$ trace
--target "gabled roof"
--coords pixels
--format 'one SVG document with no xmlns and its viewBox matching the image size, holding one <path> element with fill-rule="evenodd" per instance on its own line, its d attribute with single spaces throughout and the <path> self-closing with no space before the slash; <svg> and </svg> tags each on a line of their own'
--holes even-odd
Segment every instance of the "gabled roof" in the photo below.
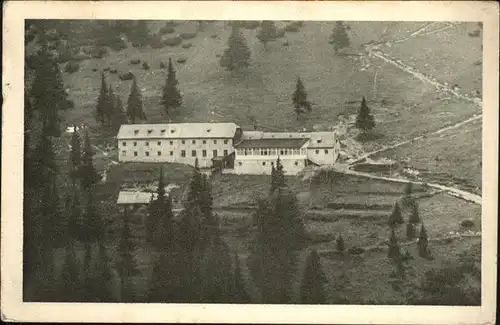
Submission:
<svg viewBox="0 0 500 325">
<path fill-rule="evenodd" d="M 297 149 L 302 148 L 304 144 L 308 142 L 308 138 L 303 139 L 264 139 L 248 140 L 244 140 L 234 146 L 234 147 L 238 149 L 249 148 L 292 148 Z"/>
<path fill-rule="evenodd" d="M 233 138 L 239 126 L 233 123 L 172 123 L 168 124 L 125 124 L 121 126 L 116 139 L 171 139 L 194 138 Z"/>
<path fill-rule="evenodd" d="M 310 135 L 310 141 L 308 147 L 309 148 L 331 148 L 335 147 L 336 141 L 335 133 L 333 132 L 311 132 Z"/>
</svg>

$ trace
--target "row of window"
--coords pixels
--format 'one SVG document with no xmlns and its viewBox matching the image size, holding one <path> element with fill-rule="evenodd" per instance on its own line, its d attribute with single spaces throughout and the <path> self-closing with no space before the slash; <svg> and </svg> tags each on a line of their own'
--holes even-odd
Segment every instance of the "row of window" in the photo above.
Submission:
<svg viewBox="0 0 500 325">
<path fill-rule="evenodd" d="M 127 146 L 127 142 L 123 141 L 122 144 L 123 147 Z M 225 139 L 227 140 L 223 140 L 224 144 L 228 144 L 229 142 L 229 140 Z M 161 141 L 157 141 L 157 145 L 159 146 L 163 143 Z M 144 145 L 149 146 L 150 142 L 146 141 Z M 186 140 L 181 140 L 182 145 L 183 144 L 186 144 Z M 134 141 L 133 144 L 133 146 L 137 146 L 137 143 L 139 142 Z M 174 144 L 174 141 L 170 140 L 172 141 L 169 141 L 169 144 L 172 145 Z M 191 140 L 192 144 L 196 144 L 196 140 Z M 205 144 L 207 143 L 207 140 L 202 140 L 202 143 Z M 217 140 L 213 140 L 213 144 L 217 144 Z"/>
<path fill-rule="evenodd" d="M 202 150 L 201 153 L 202 157 L 207 157 L 207 150 Z M 191 154 L 192 158 L 197 156 L 197 152 L 196 150 L 192 150 Z M 217 157 L 218 153 L 218 150 L 214 150 L 212 151 L 213 157 Z M 186 157 L 186 152 L 185 150 L 181 150 L 181 157 Z M 224 157 L 228 155 L 228 150 L 224 150 L 223 153 Z M 122 152 L 122 156 L 126 156 L 127 155 L 127 151 L 123 150 Z M 136 158 L 138 156 L 138 152 L 134 150 L 133 154 Z M 148 157 L 150 156 L 150 152 L 146 151 L 148 152 L 145 152 L 145 156 Z M 157 151 L 157 156 L 161 156 L 162 152 L 161 151 Z M 174 155 L 174 151 L 169 151 L 169 155 L 172 156 Z"/>
<path fill-rule="evenodd" d="M 264 149 L 255 148 L 251 149 L 237 149 L 236 151 L 238 155 L 245 155 L 243 156 L 252 155 L 258 155 L 262 156 L 273 155 L 278 155 L 282 156 L 291 155 L 305 155 L 307 149 Z M 329 153 L 329 149 L 324 149 L 324 153 L 327 154 Z M 316 149 L 315 151 L 316 155 L 320 153 L 320 150 Z"/>
<path fill-rule="evenodd" d="M 243 165 L 243 162 L 239 161 L 241 162 L 238 162 L 238 165 L 241 166 Z M 296 166 L 298 166 L 299 162 L 298 164 L 298 161 L 295 161 L 294 164 Z M 266 161 L 262 162 L 262 166 L 266 166 L 266 162 L 264 162 Z M 273 166 L 274 166 L 274 162 L 270 162 L 270 165 Z"/>
</svg>

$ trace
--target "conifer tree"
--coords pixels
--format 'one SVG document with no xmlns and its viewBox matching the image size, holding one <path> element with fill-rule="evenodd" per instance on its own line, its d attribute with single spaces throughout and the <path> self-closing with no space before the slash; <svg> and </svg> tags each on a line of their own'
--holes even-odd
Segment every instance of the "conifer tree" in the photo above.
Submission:
<svg viewBox="0 0 500 325">
<path fill-rule="evenodd" d="M 224 52 L 221 57 L 220 62 L 220 66 L 230 71 L 237 70 L 241 68 L 248 67 L 250 59 L 251 53 L 239 28 L 237 24 L 233 24 L 231 34 L 228 40 L 228 48 Z"/>
<path fill-rule="evenodd" d="M 68 195 L 68 199 L 66 212 L 68 220 L 67 229 L 68 237 L 73 240 L 77 239 L 80 240 L 84 240 L 84 236 L 82 232 L 82 225 L 80 203 L 78 198 L 78 194 L 75 189 L 72 194 Z"/>
<path fill-rule="evenodd" d="M 388 255 L 389 258 L 392 259 L 399 259 L 401 256 L 400 248 L 395 234 L 394 229 L 391 229 L 391 233 L 388 246 L 389 246 Z"/>
<path fill-rule="evenodd" d="M 417 244 L 418 246 L 419 256 L 424 257 L 428 257 L 429 253 L 428 246 L 428 239 L 427 232 L 425 228 L 424 224 L 422 224 L 421 227 Z"/>
<path fill-rule="evenodd" d="M 119 95 L 115 94 L 112 89 L 110 85 L 109 92 L 110 102 L 109 106 L 111 109 L 110 114 L 108 118 L 109 123 L 115 134 L 120 128 L 122 124 L 127 124 L 127 117 L 124 111 L 123 105 Z"/>
<path fill-rule="evenodd" d="M 59 287 L 59 296 L 62 301 L 67 302 L 80 302 L 83 297 L 81 297 L 81 289 L 82 285 L 81 280 L 80 266 L 77 259 L 74 244 L 70 243 L 66 248 L 66 252 L 63 266 L 60 278 Z"/>
<path fill-rule="evenodd" d="M 277 30 L 273 21 L 262 21 L 260 29 L 257 35 L 257 39 L 262 43 L 263 43 L 265 49 L 267 49 L 267 43 L 271 41 L 273 41 L 277 39 Z"/>
<path fill-rule="evenodd" d="M 174 111 L 180 107 L 182 103 L 182 98 L 180 93 L 177 87 L 178 83 L 176 76 L 175 70 L 174 70 L 171 58 L 169 58 L 168 69 L 168 73 L 166 83 L 164 87 L 162 96 L 161 103 L 164 107 L 166 113 L 169 118 L 172 115 Z"/>
<path fill-rule="evenodd" d="M 100 181 L 101 177 L 96 170 L 93 163 L 93 158 L 94 152 L 92 149 L 92 145 L 88 133 L 87 128 L 84 132 L 83 153 L 81 167 L 79 172 L 81 183 L 82 189 L 88 194 L 92 186 Z"/>
<path fill-rule="evenodd" d="M 108 86 L 107 86 L 104 73 L 102 71 L 101 76 L 101 87 L 96 107 L 96 121 L 101 123 L 102 124 L 106 123 L 105 122 L 105 117 L 109 115 L 110 109 L 109 110 L 109 105 Z"/>
<path fill-rule="evenodd" d="M 137 275 L 138 273 L 137 265 L 134 256 L 136 248 L 136 243 L 134 242 L 130 228 L 130 222 L 127 209 L 124 209 L 123 220 L 120 237 L 118 248 L 118 253 L 119 257 L 117 265 L 117 270 L 120 276 L 121 302 L 130 302 L 133 298 L 133 294 L 130 289 L 129 281 L 130 277 Z"/>
<path fill-rule="evenodd" d="M 346 27 L 342 21 L 337 21 L 335 26 L 330 37 L 330 42 L 333 43 L 335 53 L 336 53 L 344 48 L 348 47 L 350 44 L 349 36 L 348 36 Z"/>
<path fill-rule="evenodd" d="M 79 173 L 81 166 L 81 160 L 82 156 L 81 151 L 81 141 L 75 125 L 74 128 L 71 140 L 71 154 L 70 152 L 71 168 L 70 177 L 72 181 L 73 189 L 74 191 L 76 188 L 76 183 L 79 177 Z"/>
<path fill-rule="evenodd" d="M 235 260 L 234 283 L 234 287 L 233 292 L 234 296 L 232 303 L 249 303 L 251 302 L 251 298 L 248 294 L 245 288 L 243 276 L 239 258 L 237 254 L 235 256 Z"/>
<path fill-rule="evenodd" d="M 304 273 L 301 285 L 300 293 L 300 297 L 301 303 L 308 304 L 321 304 L 326 302 L 326 296 L 324 288 L 324 285 L 327 281 L 326 275 L 324 273 L 320 262 L 320 258 L 317 252 L 314 249 L 309 255 L 307 259 Z"/>
<path fill-rule="evenodd" d="M 174 227 L 171 197 L 165 193 L 165 184 L 163 178 L 163 170 L 161 167 L 159 179 L 156 199 L 152 200 L 149 214 L 147 222 L 148 236 L 156 247 L 165 250 L 172 248 L 173 243 Z"/>
<path fill-rule="evenodd" d="M 337 247 L 337 251 L 342 252 L 345 250 L 345 246 L 344 241 L 342 235 L 339 235 L 337 238 L 336 243 Z"/>
<path fill-rule="evenodd" d="M 307 99 L 307 93 L 305 89 L 304 85 L 300 77 L 297 79 L 296 88 L 294 92 L 293 91 L 292 100 L 293 104 L 296 115 L 298 120 L 300 114 L 304 112 L 309 112 L 313 109 L 311 104 Z"/>
<path fill-rule="evenodd" d="M 411 223 L 407 223 L 406 230 L 407 239 L 409 240 L 413 240 L 415 238 L 416 234 L 415 228 L 413 224 Z"/>
<path fill-rule="evenodd" d="M 132 124 L 135 124 L 136 119 L 146 120 L 146 116 L 144 112 L 142 94 L 141 96 L 140 90 L 138 86 L 136 78 L 134 77 L 127 103 L 127 115 Z"/>
<path fill-rule="evenodd" d="M 411 211 L 410 214 L 409 223 L 416 224 L 420 222 L 421 220 L 419 214 L 419 209 L 418 204 L 415 200 L 410 206 Z"/>
<path fill-rule="evenodd" d="M 276 186 L 276 179 L 275 181 L 276 175 L 276 170 L 273 163 L 271 170 L 271 184 L 270 191 L 271 193 L 275 190 Z"/>
<path fill-rule="evenodd" d="M 373 116 L 370 111 L 370 108 L 367 106 L 365 97 L 363 95 L 361 105 L 356 118 L 356 122 L 355 124 L 356 128 L 357 128 L 362 131 L 363 135 L 366 135 L 368 131 L 369 131 L 375 127 L 375 121 Z"/>
<path fill-rule="evenodd" d="M 400 206 L 398 202 L 395 202 L 391 213 L 389 218 L 389 222 L 388 222 L 390 227 L 393 228 L 398 227 L 396 226 L 404 223 Z"/>
<path fill-rule="evenodd" d="M 276 166 L 274 174 L 274 186 L 271 191 L 273 191 L 278 188 L 283 188 L 287 186 L 285 180 L 285 172 L 283 166 L 279 157 L 278 157 L 276 162 Z"/>
</svg>

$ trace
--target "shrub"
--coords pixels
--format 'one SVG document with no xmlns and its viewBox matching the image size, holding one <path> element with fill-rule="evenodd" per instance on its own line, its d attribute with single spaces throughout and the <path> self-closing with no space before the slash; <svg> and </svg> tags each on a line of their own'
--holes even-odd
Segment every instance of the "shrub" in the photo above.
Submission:
<svg viewBox="0 0 500 325">
<path fill-rule="evenodd" d="M 298 31 L 300 27 L 295 23 L 289 23 L 291 24 L 287 24 L 284 29 L 287 32 L 298 32 Z"/>
<path fill-rule="evenodd" d="M 277 28 L 276 36 L 277 38 L 281 38 L 285 36 L 285 30 L 280 28 L 278 30 Z"/>
<path fill-rule="evenodd" d="M 132 72 L 126 72 L 128 73 L 120 74 L 119 78 L 123 81 L 130 80 L 134 79 L 135 76 L 134 75 Z"/>
<path fill-rule="evenodd" d="M 116 74 L 117 73 L 117 69 L 115 68 L 113 68 L 108 71 L 111 73 Z"/>
<path fill-rule="evenodd" d="M 245 28 L 246 29 L 255 29 L 259 27 L 260 26 L 260 22 L 258 21 L 240 21 L 239 23 L 241 27 Z"/>
<path fill-rule="evenodd" d="M 127 44 L 125 40 L 119 37 L 118 37 L 112 41 L 108 42 L 106 45 L 110 48 L 115 51 L 120 51 L 127 48 Z"/>
<path fill-rule="evenodd" d="M 460 222 L 460 226 L 463 228 L 470 228 L 474 226 L 474 221 L 470 219 L 465 219 Z"/>
<path fill-rule="evenodd" d="M 285 43 L 284 41 L 282 45 L 285 46 L 289 46 L 289 42 L 287 41 L 285 41 Z"/>
<path fill-rule="evenodd" d="M 216 38 L 219 36 L 216 34 L 212 34 L 210 37 L 215 39 Z"/>
<path fill-rule="evenodd" d="M 181 39 L 188 40 L 186 39 L 191 39 L 197 36 L 197 33 L 195 32 L 191 33 L 182 33 L 179 35 Z"/>
<path fill-rule="evenodd" d="M 77 72 L 80 68 L 80 66 L 78 62 L 71 61 L 66 64 L 64 71 L 71 74 L 72 73 Z"/>
<path fill-rule="evenodd" d="M 91 55 L 94 58 L 103 58 L 107 53 L 108 55 L 108 49 L 105 47 L 97 47 L 93 49 Z"/>
<path fill-rule="evenodd" d="M 166 66 L 164 62 L 162 62 L 164 61 L 160 62 L 160 69 L 162 69 L 166 68 Z"/>
<path fill-rule="evenodd" d="M 106 67 L 102 70 L 104 71 L 108 71 L 111 69 L 108 67 Z"/>
<path fill-rule="evenodd" d="M 180 44 L 181 44 L 182 40 L 183 39 L 179 36 L 175 36 L 173 37 L 169 37 L 164 39 L 164 44 L 168 46 L 176 46 Z"/>
<path fill-rule="evenodd" d="M 216 56 L 218 58 L 222 57 L 221 56 L 221 54 L 217 53 Z"/>
<path fill-rule="evenodd" d="M 365 249 L 360 247 L 353 247 L 349 249 L 348 248 L 348 252 L 353 255 L 357 255 L 361 254 L 365 252 Z"/>
<path fill-rule="evenodd" d="M 150 68 L 150 67 L 147 62 L 144 61 L 142 65 L 142 68 L 145 70 L 149 70 Z"/>
<path fill-rule="evenodd" d="M 479 66 L 482 64 L 482 61 L 480 60 L 477 61 L 476 62 L 475 60 L 474 65 Z"/>
<path fill-rule="evenodd" d="M 174 26 L 166 25 L 167 26 L 162 27 L 159 32 L 162 34 L 167 34 L 174 33 L 175 31 L 175 30 Z"/>
<path fill-rule="evenodd" d="M 187 44 L 183 44 L 182 47 L 182 48 L 187 49 L 192 47 L 192 43 L 185 43 Z"/>
<path fill-rule="evenodd" d="M 156 49 L 163 48 L 165 44 L 164 43 L 161 37 L 156 37 L 156 36 L 150 41 L 152 42 L 150 44 L 151 48 Z"/>
<path fill-rule="evenodd" d="M 135 65 L 140 63 L 141 61 L 138 59 L 132 59 L 134 60 L 130 60 L 130 64 L 131 64 Z"/>
<path fill-rule="evenodd" d="M 182 57 L 180 58 L 178 58 L 177 61 L 179 63 L 186 63 L 187 59 L 188 58 Z"/>
<path fill-rule="evenodd" d="M 468 33 L 468 36 L 473 37 L 479 37 L 480 35 L 480 30 L 475 30 L 473 31 Z"/>
<path fill-rule="evenodd" d="M 96 68 L 92 68 L 92 72 L 96 72 L 98 69 Z"/>
</svg>

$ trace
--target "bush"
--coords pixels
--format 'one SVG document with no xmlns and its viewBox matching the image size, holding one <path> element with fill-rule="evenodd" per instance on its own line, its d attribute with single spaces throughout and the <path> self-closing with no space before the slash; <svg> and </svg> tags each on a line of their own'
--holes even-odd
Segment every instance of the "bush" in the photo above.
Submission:
<svg viewBox="0 0 500 325">
<path fill-rule="evenodd" d="M 177 59 L 177 63 L 183 63 L 181 64 L 186 63 L 187 59 L 188 58 L 182 57 Z"/>
<path fill-rule="evenodd" d="M 77 72 L 80 68 L 80 66 L 78 62 L 71 61 L 66 64 L 64 71 L 71 74 L 72 73 Z"/>
<path fill-rule="evenodd" d="M 480 35 L 480 30 L 475 30 L 473 31 L 468 33 L 469 36 L 472 37 L 479 37 Z"/>
<path fill-rule="evenodd" d="M 298 32 L 300 27 L 300 26 L 296 24 L 298 23 L 289 23 L 291 24 L 287 24 L 284 29 L 287 32 Z"/>
<path fill-rule="evenodd" d="M 174 26 L 171 26 L 167 25 L 163 27 L 162 27 L 159 32 L 162 34 L 167 34 L 174 33 L 175 31 L 175 30 Z"/>
<path fill-rule="evenodd" d="M 460 222 L 460 226 L 463 228 L 472 228 L 475 224 L 473 220 L 469 219 L 465 219 Z"/>
<path fill-rule="evenodd" d="M 476 62 L 475 60 L 474 65 L 479 66 L 482 64 L 482 61 L 480 60 L 477 61 Z"/>
<path fill-rule="evenodd" d="M 361 254 L 365 252 L 365 249 L 360 247 L 353 247 L 349 249 L 348 248 L 348 252 L 353 255 L 357 255 Z"/>
<path fill-rule="evenodd" d="M 106 67 L 102 70 L 104 71 L 108 71 L 111 69 L 108 67 Z"/>
<path fill-rule="evenodd" d="M 216 34 L 213 34 L 209 37 L 216 39 L 214 38 L 218 38 L 218 35 Z"/>
<path fill-rule="evenodd" d="M 74 55 L 73 54 L 70 50 L 65 50 L 58 54 L 58 55 L 57 59 L 58 63 L 64 63 L 69 61 L 72 60 Z"/>
<path fill-rule="evenodd" d="M 160 69 L 162 69 L 166 68 L 166 66 L 164 62 L 162 62 L 164 61 L 160 62 Z"/>
<path fill-rule="evenodd" d="M 147 62 L 143 62 L 142 67 L 144 70 L 149 70 L 150 68 L 150 67 Z"/>
<path fill-rule="evenodd" d="M 141 61 L 138 59 L 132 59 L 134 60 L 130 60 L 130 64 L 135 65 L 140 63 Z"/>
<path fill-rule="evenodd" d="M 182 33 L 179 35 L 181 39 L 188 40 L 186 39 L 191 39 L 197 36 L 197 33 L 195 32 L 193 33 Z"/>
<path fill-rule="evenodd" d="M 180 44 L 181 44 L 182 40 L 183 39 L 179 36 L 175 36 L 173 37 L 169 37 L 164 39 L 164 44 L 168 46 L 176 46 Z"/>
<path fill-rule="evenodd" d="M 182 47 L 182 48 L 187 49 L 192 47 L 192 43 L 185 43 L 187 44 L 183 44 Z"/>
<path fill-rule="evenodd" d="M 216 56 L 218 58 L 222 57 L 221 56 L 221 54 L 217 53 Z"/>
<path fill-rule="evenodd" d="M 93 49 L 91 55 L 94 58 L 99 58 L 97 59 L 103 58 L 107 53 L 108 55 L 108 49 L 105 47 L 97 47 Z"/>
<path fill-rule="evenodd" d="M 151 40 L 151 42 L 150 44 L 151 48 L 156 49 L 163 48 L 165 44 L 163 42 L 161 37 L 156 36 Z"/>
<path fill-rule="evenodd" d="M 118 37 L 112 41 L 108 42 L 106 45 L 114 51 L 120 51 L 127 48 L 127 44 L 125 40 L 119 37 Z"/>
<path fill-rule="evenodd" d="M 246 29 L 250 29 L 250 30 L 258 28 L 260 26 L 260 22 L 258 21 L 242 21 L 238 22 L 240 26 Z"/>
<path fill-rule="evenodd" d="M 111 73 L 116 74 L 117 73 L 117 69 L 115 68 L 113 68 L 108 71 Z"/>
<path fill-rule="evenodd" d="M 134 75 L 132 72 L 126 72 L 128 73 L 120 74 L 119 78 L 123 81 L 130 80 L 134 79 L 135 76 Z"/>
<path fill-rule="evenodd" d="M 281 38 L 285 36 L 285 30 L 280 28 L 278 29 L 277 29 L 276 33 L 276 37 L 279 38 Z"/>
<path fill-rule="evenodd" d="M 287 41 L 285 41 L 285 43 L 284 41 L 282 45 L 285 46 L 289 46 L 289 42 Z"/>
<path fill-rule="evenodd" d="M 92 72 L 96 72 L 98 69 L 96 68 L 92 68 Z"/>
</svg>

